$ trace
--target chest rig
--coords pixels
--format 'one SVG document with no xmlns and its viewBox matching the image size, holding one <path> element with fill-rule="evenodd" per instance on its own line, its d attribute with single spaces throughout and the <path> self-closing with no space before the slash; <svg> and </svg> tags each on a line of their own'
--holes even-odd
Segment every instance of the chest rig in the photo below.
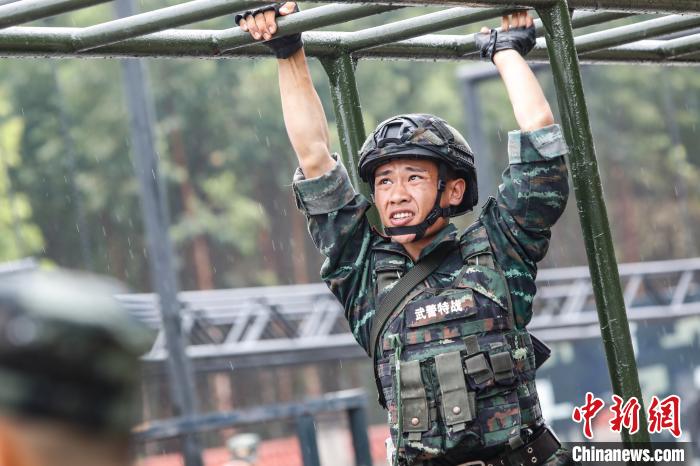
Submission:
<svg viewBox="0 0 700 466">
<path fill-rule="evenodd" d="M 447 261 L 433 274 L 412 290 L 396 308 L 380 333 L 375 350 L 375 371 L 380 404 L 387 409 L 392 439 L 403 465 L 442 456 L 473 458 L 486 448 L 519 443 L 521 429 L 538 425 L 543 421 L 535 387 L 535 351 L 528 331 L 515 327 L 507 280 L 496 263 L 484 226 L 478 222 L 464 234 L 459 246 L 459 254 Z M 375 254 L 376 288 L 377 303 L 381 301 L 405 271 L 405 260 L 378 250 Z"/>
</svg>

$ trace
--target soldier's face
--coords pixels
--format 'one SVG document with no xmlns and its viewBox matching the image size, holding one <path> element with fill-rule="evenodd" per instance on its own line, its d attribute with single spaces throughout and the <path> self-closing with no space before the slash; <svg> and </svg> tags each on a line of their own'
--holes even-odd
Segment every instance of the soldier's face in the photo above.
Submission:
<svg viewBox="0 0 700 466">
<path fill-rule="evenodd" d="M 438 175 L 438 167 L 434 162 L 426 160 L 404 159 L 396 159 L 379 166 L 376 170 L 374 176 L 374 199 L 383 225 L 387 227 L 395 227 L 417 225 L 422 222 L 433 207 L 437 193 Z M 465 183 L 462 179 L 448 181 L 447 187 L 441 198 L 441 206 L 458 205 L 464 193 Z M 428 244 L 430 236 L 442 229 L 448 223 L 446 218 L 439 218 L 427 231 L 425 237 L 419 241 Z M 415 234 L 392 236 L 392 240 L 405 245 L 413 242 Z"/>
</svg>

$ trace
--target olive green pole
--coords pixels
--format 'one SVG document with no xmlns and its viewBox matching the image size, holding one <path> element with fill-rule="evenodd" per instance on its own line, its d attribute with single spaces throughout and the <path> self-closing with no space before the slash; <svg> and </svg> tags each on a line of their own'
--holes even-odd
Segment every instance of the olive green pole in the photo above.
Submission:
<svg viewBox="0 0 700 466">
<path fill-rule="evenodd" d="M 642 405 L 639 418 L 639 431 L 631 436 L 625 428 L 622 432 L 623 442 L 629 447 L 632 443 L 649 442 L 646 418 L 625 306 L 596 158 L 574 41 L 569 10 L 565 0 L 561 0 L 551 7 L 537 10 L 546 30 L 546 38 L 565 136 L 570 149 L 569 161 L 595 298 L 613 391 L 625 400 L 635 396 Z"/>
<path fill-rule="evenodd" d="M 0 28 L 4 28 L 60 14 L 107 2 L 108 0 L 23 0 L 0 4 Z"/>
<path fill-rule="evenodd" d="M 700 50 L 700 33 L 666 41 L 663 45 L 664 51 L 671 57 L 677 57 L 692 53 L 698 53 Z"/>
<path fill-rule="evenodd" d="M 678 15 L 667 16 L 609 29 L 580 36 L 576 38 L 576 49 L 579 54 L 612 47 L 675 32 L 693 28 L 700 26 L 700 16 L 690 15 L 686 16 Z"/>
<path fill-rule="evenodd" d="M 260 42 L 221 53 L 216 38 L 221 30 L 199 30 L 177 29 L 153 33 L 146 36 L 133 38 L 84 52 L 76 52 L 72 37 L 81 28 L 14 27 L 0 31 L 0 57 L 81 58 L 149 57 L 156 58 L 205 58 L 209 59 L 228 58 L 271 57 L 271 51 Z M 646 40 L 609 49 L 587 52 L 581 56 L 581 62 L 588 63 L 672 64 L 697 66 L 700 62 L 700 33 L 671 40 Z M 406 40 L 352 52 L 355 59 L 430 60 L 479 60 L 473 35 L 430 34 Z M 304 33 L 304 46 L 307 57 L 326 58 L 335 57 L 343 46 L 343 41 L 351 38 L 354 32 L 310 31 Z M 549 58 L 545 47 L 536 46 L 528 56 L 530 62 L 549 62 Z"/>
<path fill-rule="evenodd" d="M 337 56 L 324 58 L 320 60 L 329 78 L 336 122 L 340 143 L 342 160 L 349 173 L 355 189 L 370 200 L 370 190 L 368 185 L 361 180 L 357 169 L 359 158 L 359 151 L 365 139 L 365 131 L 355 77 L 355 67 L 356 63 L 348 53 L 342 53 Z M 380 228 L 380 222 L 375 208 L 373 207 L 368 214 L 370 222 L 375 227 Z"/>
<path fill-rule="evenodd" d="M 81 29 L 73 38 L 76 45 L 76 50 L 82 51 L 118 42 L 125 39 L 163 30 L 221 16 L 254 7 L 263 3 L 243 0 L 193 0 L 187 2 L 110 21 Z"/>
</svg>

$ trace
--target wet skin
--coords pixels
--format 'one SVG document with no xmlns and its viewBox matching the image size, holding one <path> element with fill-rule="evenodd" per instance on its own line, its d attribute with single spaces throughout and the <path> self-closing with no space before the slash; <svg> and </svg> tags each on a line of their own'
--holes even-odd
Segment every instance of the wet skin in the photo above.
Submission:
<svg viewBox="0 0 700 466">
<path fill-rule="evenodd" d="M 387 227 L 393 227 L 417 225 L 423 221 L 433 207 L 437 193 L 438 175 L 437 165 L 433 161 L 416 159 L 395 159 L 379 166 L 374 173 L 374 199 L 382 224 Z M 402 244 L 411 257 L 415 260 L 419 257 L 421 250 L 431 242 L 433 236 L 448 224 L 448 220 L 442 217 L 429 227 L 424 237 L 414 242 L 415 234 L 392 236 L 392 241 Z M 465 179 L 455 179 L 447 182 L 447 186 L 441 197 L 440 206 L 459 205 L 466 189 Z"/>
</svg>

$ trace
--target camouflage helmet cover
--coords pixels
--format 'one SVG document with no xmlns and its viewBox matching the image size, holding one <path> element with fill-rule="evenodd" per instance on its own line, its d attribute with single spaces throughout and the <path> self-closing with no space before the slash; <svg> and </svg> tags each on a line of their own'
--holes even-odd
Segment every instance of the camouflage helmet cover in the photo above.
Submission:
<svg viewBox="0 0 700 466">
<path fill-rule="evenodd" d="M 3 277 L 0 283 L 0 410 L 17 415 L 56 419 L 99 432 L 127 434 L 136 420 L 136 398 L 140 373 L 139 357 L 147 351 L 153 340 L 153 332 L 131 318 L 113 296 L 125 290 L 117 282 L 100 277 L 63 271 L 30 271 Z"/>
<path fill-rule="evenodd" d="M 429 159 L 448 166 L 467 183 L 467 189 L 461 204 L 454 209 L 452 216 L 460 215 L 471 210 L 478 201 L 478 191 L 473 152 L 464 137 L 456 130 L 440 118 L 429 114 L 405 114 L 392 117 L 380 123 L 372 134 L 365 141 L 360 151 L 359 172 L 361 179 L 372 186 L 373 174 L 378 166 L 391 160 L 401 158 L 412 158 Z"/>
</svg>

